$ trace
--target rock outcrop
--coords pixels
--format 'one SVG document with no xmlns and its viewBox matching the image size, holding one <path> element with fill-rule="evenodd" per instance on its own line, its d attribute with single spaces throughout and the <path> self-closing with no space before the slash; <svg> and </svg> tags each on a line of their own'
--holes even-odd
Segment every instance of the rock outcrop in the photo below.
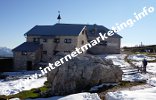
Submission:
<svg viewBox="0 0 156 100">
<path fill-rule="evenodd" d="M 68 94 L 80 92 L 89 87 L 95 86 L 95 85 L 103 83 L 114 82 L 118 82 L 122 80 L 122 70 L 117 66 L 113 65 L 112 61 L 89 55 L 82 55 L 77 57 L 67 62 L 48 73 L 48 80 L 51 86 L 51 91 L 52 95 L 66 95 Z M 56 56 L 54 61 L 60 58 L 64 56 L 62 56 Z"/>
</svg>

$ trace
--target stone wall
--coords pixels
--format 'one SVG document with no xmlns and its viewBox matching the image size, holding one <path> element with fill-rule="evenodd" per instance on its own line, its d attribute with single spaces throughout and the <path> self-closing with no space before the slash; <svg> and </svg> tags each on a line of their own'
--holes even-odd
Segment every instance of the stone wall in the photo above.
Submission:
<svg viewBox="0 0 156 100">
<path fill-rule="evenodd" d="M 107 41 L 107 45 L 99 45 L 95 46 L 88 50 L 89 53 L 94 54 L 116 54 L 120 53 L 120 49 L 121 39 L 120 38 L 116 38 L 108 37 L 109 38 L 104 41 Z M 94 37 L 91 38 L 94 39 Z"/>
<path fill-rule="evenodd" d="M 81 47 L 83 45 L 89 42 L 86 41 L 88 41 L 87 38 L 86 31 L 83 30 L 85 29 L 83 29 L 78 36 L 57 36 L 53 37 L 39 36 L 28 36 L 27 38 L 27 42 L 34 42 L 33 39 L 35 38 L 39 38 L 39 40 L 40 38 L 39 43 L 43 45 L 42 56 L 42 61 L 43 61 L 47 62 L 52 60 L 54 58 L 52 58 L 54 54 L 54 51 L 65 52 L 71 52 L 75 50 L 75 48 Z M 71 43 L 65 43 L 65 39 L 71 39 Z M 60 39 L 59 43 L 55 43 L 54 40 L 55 39 L 57 38 Z M 47 51 L 47 54 L 44 54 L 43 51 Z M 44 42 L 44 40 L 45 39 L 48 41 Z"/>
<path fill-rule="evenodd" d="M 34 52 L 27 52 L 27 55 L 22 55 L 22 52 L 16 52 L 12 53 L 14 54 L 14 70 L 27 70 L 27 61 L 32 61 L 32 65 L 34 65 L 39 62 L 40 62 L 41 58 L 41 49 L 39 49 Z M 33 69 L 35 69 L 34 67 Z"/>
</svg>

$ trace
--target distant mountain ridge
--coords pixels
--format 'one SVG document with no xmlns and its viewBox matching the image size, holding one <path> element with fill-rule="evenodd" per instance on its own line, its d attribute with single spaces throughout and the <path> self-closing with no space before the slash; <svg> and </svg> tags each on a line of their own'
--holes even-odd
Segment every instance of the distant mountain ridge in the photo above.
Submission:
<svg viewBox="0 0 156 100">
<path fill-rule="evenodd" d="M 0 57 L 13 57 L 13 53 L 11 49 L 6 47 L 0 47 Z"/>
</svg>

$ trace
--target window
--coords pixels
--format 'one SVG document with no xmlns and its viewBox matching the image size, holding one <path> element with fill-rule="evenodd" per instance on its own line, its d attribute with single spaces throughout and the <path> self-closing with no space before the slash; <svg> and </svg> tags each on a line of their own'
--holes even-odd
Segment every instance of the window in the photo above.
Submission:
<svg viewBox="0 0 156 100">
<path fill-rule="evenodd" d="M 83 46 L 84 42 L 83 39 L 81 43 Z"/>
<path fill-rule="evenodd" d="M 40 40 L 40 38 L 33 38 L 33 42 L 39 42 Z"/>
<path fill-rule="evenodd" d="M 70 39 L 66 39 L 65 38 L 64 43 L 71 43 L 72 40 Z"/>
<path fill-rule="evenodd" d="M 43 39 L 43 42 L 47 42 L 47 39 Z"/>
<path fill-rule="evenodd" d="M 46 54 L 47 54 L 47 51 L 44 51 L 41 53 Z"/>
<path fill-rule="evenodd" d="M 70 51 L 64 51 L 64 53 L 70 53 Z"/>
<path fill-rule="evenodd" d="M 100 45 L 107 46 L 107 41 L 102 41 L 98 44 Z"/>
<path fill-rule="evenodd" d="M 60 41 L 60 39 L 59 38 L 55 38 L 54 41 L 55 43 L 59 43 Z"/>
<path fill-rule="evenodd" d="M 33 42 L 36 42 L 36 38 L 33 38 Z"/>
<path fill-rule="evenodd" d="M 54 55 L 56 55 L 59 51 L 54 50 L 53 56 Z"/>
<path fill-rule="evenodd" d="M 27 55 L 29 53 L 26 52 L 22 52 L 22 55 Z"/>
</svg>

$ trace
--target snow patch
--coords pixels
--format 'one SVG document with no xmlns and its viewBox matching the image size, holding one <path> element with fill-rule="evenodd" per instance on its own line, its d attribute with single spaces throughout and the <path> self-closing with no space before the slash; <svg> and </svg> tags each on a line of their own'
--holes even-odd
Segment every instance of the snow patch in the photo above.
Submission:
<svg viewBox="0 0 156 100">
<path fill-rule="evenodd" d="M 145 55 L 141 54 L 137 54 L 135 55 L 136 54 L 128 56 L 128 59 L 138 61 L 143 61 L 141 60 L 146 59 L 148 61 L 152 61 L 156 59 L 155 57 L 149 57 Z"/>
<path fill-rule="evenodd" d="M 101 100 L 97 93 L 91 93 L 83 92 L 85 93 L 81 93 L 69 95 L 64 97 L 59 97 L 61 96 L 57 97 L 59 96 L 48 98 L 44 98 L 30 99 L 25 99 L 28 100 Z"/>
<path fill-rule="evenodd" d="M 141 90 L 129 91 L 127 90 L 123 91 L 109 92 L 107 93 L 105 97 L 106 97 L 106 100 L 155 100 L 156 94 L 156 87 L 152 88 L 149 88 Z"/>
<path fill-rule="evenodd" d="M 0 84 L 1 89 L 0 90 L 0 95 L 11 95 L 16 94 L 22 91 L 26 90 L 30 90 L 34 88 L 38 88 L 43 86 L 45 81 L 47 81 L 47 78 L 45 77 L 41 77 L 43 78 L 35 79 L 30 79 L 32 80 L 24 79 L 20 79 L 12 81 L 1 81 Z"/>
<path fill-rule="evenodd" d="M 100 85 L 98 85 L 93 87 L 89 90 L 90 92 L 97 91 L 101 88 L 105 86 L 114 86 L 118 84 L 116 83 L 104 83 Z"/>
<path fill-rule="evenodd" d="M 133 82 L 138 81 L 147 80 L 147 77 L 146 76 L 139 73 L 135 73 L 137 74 L 129 75 L 123 75 L 122 78 L 123 81 L 129 81 Z"/>
<path fill-rule="evenodd" d="M 149 84 L 153 86 L 156 86 L 156 77 L 150 79 L 146 82 Z"/>
</svg>

